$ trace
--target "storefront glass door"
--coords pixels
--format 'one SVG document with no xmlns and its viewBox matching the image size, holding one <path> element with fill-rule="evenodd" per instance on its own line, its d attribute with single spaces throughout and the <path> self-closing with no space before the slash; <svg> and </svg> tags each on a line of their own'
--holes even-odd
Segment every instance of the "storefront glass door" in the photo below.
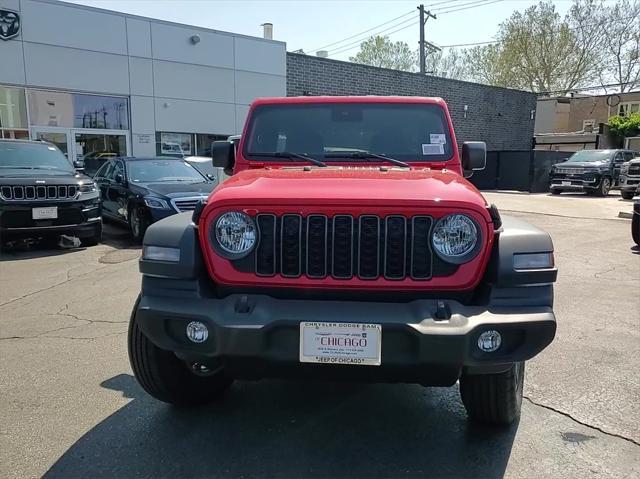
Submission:
<svg viewBox="0 0 640 479">
<path fill-rule="evenodd" d="M 120 131 L 72 130 L 74 157 L 76 161 L 84 163 L 85 173 L 92 176 L 107 159 L 122 156 L 128 156 L 130 152 L 129 142 L 127 134 Z"/>
</svg>

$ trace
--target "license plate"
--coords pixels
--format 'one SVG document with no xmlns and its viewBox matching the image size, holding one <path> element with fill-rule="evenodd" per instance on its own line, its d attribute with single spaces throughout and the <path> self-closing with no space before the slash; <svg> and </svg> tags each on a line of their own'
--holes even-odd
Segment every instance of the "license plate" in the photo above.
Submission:
<svg viewBox="0 0 640 479">
<path fill-rule="evenodd" d="M 571 186 L 571 181 L 562 181 L 561 184 L 563 186 Z"/>
<path fill-rule="evenodd" d="M 42 207 L 38 208 L 32 208 L 32 219 L 36 220 L 45 219 L 54 219 L 58 218 L 58 207 Z"/>
<path fill-rule="evenodd" d="M 382 330 L 381 325 L 375 324 L 351 323 L 319 322 L 300 322 L 300 353 L 299 362 L 333 364 L 362 365 L 370 365 L 379 366 L 381 362 L 381 338 Z"/>
</svg>

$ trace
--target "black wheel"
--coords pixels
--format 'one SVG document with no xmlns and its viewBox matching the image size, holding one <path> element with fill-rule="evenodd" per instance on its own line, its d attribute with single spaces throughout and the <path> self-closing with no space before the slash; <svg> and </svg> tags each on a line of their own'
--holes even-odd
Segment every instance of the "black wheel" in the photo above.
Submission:
<svg viewBox="0 0 640 479">
<path fill-rule="evenodd" d="M 636 245 L 640 246 L 640 215 L 634 213 L 633 215 L 632 222 L 632 236 L 633 240 L 636 244 Z"/>
<path fill-rule="evenodd" d="M 140 385 L 148 394 L 161 401 L 179 406 L 186 406 L 204 404 L 219 398 L 232 383 L 232 379 L 226 376 L 222 370 L 212 371 L 198 363 L 188 363 L 179 359 L 174 353 L 159 348 L 146 338 L 136 323 L 136 312 L 138 304 L 138 299 L 131 316 L 128 335 L 128 350 L 130 363 L 135 376 Z"/>
<path fill-rule="evenodd" d="M 130 210 L 128 220 L 131 233 L 132 237 L 136 242 L 141 243 L 144 237 L 144 235 L 150 223 L 147 215 L 143 208 L 139 207 L 135 207 Z"/>
<path fill-rule="evenodd" d="M 501 373 L 481 375 L 463 375 L 460 379 L 460 395 L 468 415 L 471 420 L 494 425 L 509 425 L 520 416 L 523 393 L 524 375 L 524 361 L 514 364 L 508 371 Z"/>
<path fill-rule="evenodd" d="M 551 188 L 550 191 L 552 195 L 560 195 L 562 192 L 562 190 L 555 188 Z"/>
<path fill-rule="evenodd" d="M 603 177 L 601 180 L 600 184 L 596 190 L 595 189 L 595 194 L 598 196 L 602 197 L 606 197 L 608 194 L 611 188 L 611 179 L 607 177 Z"/>
<path fill-rule="evenodd" d="M 631 200 L 634 196 L 634 192 L 632 191 L 621 191 L 621 195 L 623 199 L 627 200 Z"/>
<path fill-rule="evenodd" d="M 95 229 L 94 233 L 90 236 L 85 238 L 80 239 L 83 246 L 94 246 L 100 243 L 102 239 L 102 226 L 100 223 Z"/>
</svg>

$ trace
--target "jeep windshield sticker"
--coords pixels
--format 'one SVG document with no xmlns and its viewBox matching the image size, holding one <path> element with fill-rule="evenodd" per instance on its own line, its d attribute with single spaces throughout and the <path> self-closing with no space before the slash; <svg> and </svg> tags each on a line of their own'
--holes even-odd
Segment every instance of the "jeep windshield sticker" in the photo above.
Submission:
<svg viewBox="0 0 640 479">
<path fill-rule="evenodd" d="M 443 155 L 444 153 L 444 145 L 442 144 L 422 144 L 422 151 L 423 155 Z"/>
<path fill-rule="evenodd" d="M 445 144 L 446 142 L 446 135 L 444 134 L 430 134 L 430 143 L 433 144 Z"/>
</svg>

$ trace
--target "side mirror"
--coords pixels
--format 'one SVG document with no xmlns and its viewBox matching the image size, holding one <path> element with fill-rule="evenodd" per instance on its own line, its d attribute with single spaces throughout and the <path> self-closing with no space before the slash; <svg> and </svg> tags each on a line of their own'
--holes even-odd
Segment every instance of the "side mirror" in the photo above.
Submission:
<svg viewBox="0 0 640 479">
<path fill-rule="evenodd" d="M 226 140 L 214 141 L 212 144 L 212 162 L 214 167 L 221 168 L 228 174 L 231 174 L 235 161 L 235 153 L 233 143 Z"/>
<path fill-rule="evenodd" d="M 124 179 L 122 174 L 119 173 L 115 175 L 115 182 L 119 184 L 120 184 L 124 183 Z"/>
<path fill-rule="evenodd" d="M 461 159 L 463 171 L 471 173 L 475 171 L 483 170 L 486 165 L 486 146 L 485 142 L 473 142 L 464 142 L 462 146 L 462 157 Z"/>
<path fill-rule="evenodd" d="M 84 171 L 84 161 L 80 160 L 75 160 L 73 163 L 74 168 L 78 171 L 80 172 Z"/>
</svg>

